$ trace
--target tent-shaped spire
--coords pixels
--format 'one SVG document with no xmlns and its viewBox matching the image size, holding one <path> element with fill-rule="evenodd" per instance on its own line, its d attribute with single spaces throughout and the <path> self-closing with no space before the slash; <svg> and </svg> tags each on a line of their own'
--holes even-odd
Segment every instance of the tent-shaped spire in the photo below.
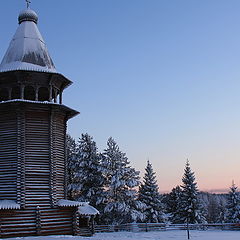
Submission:
<svg viewBox="0 0 240 240">
<path fill-rule="evenodd" d="M 19 22 L 19 26 L 0 65 L 0 72 L 19 70 L 46 72 L 56 73 L 56 70 L 52 60 L 49 54 L 45 43 L 38 29 L 37 25 L 38 17 L 36 13 L 32 10 L 28 8 L 20 13 L 18 18 Z"/>
</svg>

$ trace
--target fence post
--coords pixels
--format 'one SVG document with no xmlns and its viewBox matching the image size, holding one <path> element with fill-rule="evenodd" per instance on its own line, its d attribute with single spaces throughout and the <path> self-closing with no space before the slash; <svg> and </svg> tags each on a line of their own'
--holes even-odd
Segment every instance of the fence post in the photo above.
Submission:
<svg viewBox="0 0 240 240">
<path fill-rule="evenodd" d="M 187 217 L 187 236 L 188 238 L 186 239 L 190 239 L 189 226 L 189 219 Z"/>
<path fill-rule="evenodd" d="M 148 232 L 148 226 L 146 221 L 146 225 L 144 226 L 146 226 L 146 230 L 144 231 Z"/>
<path fill-rule="evenodd" d="M 95 232 L 95 227 L 94 220 L 94 216 L 91 216 L 91 234 L 93 235 Z"/>
</svg>

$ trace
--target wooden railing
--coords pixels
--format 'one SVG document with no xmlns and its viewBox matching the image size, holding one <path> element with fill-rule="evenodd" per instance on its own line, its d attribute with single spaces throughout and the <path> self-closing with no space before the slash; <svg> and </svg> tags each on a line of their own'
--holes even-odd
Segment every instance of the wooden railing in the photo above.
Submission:
<svg viewBox="0 0 240 240">
<path fill-rule="evenodd" d="M 144 232 L 152 231 L 156 231 L 177 230 L 187 230 L 187 224 L 174 224 L 154 223 L 130 223 L 132 224 L 111 225 L 96 225 L 94 230 L 96 231 L 94 232 L 115 232 L 122 231 L 137 232 L 141 232 L 146 231 Z M 189 229 L 192 230 L 207 230 L 211 229 L 226 230 L 240 230 L 240 223 L 228 223 L 220 224 L 222 223 L 218 223 L 214 224 L 189 224 Z"/>
</svg>

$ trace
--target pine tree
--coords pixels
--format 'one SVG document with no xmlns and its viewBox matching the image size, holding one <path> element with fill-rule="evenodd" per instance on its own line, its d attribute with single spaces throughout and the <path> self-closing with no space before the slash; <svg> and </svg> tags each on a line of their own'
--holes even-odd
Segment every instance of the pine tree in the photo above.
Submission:
<svg viewBox="0 0 240 240">
<path fill-rule="evenodd" d="M 153 170 L 152 166 L 148 160 L 145 170 L 145 173 L 143 183 L 140 185 L 139 190 L 139 200 L 143 203 L 145 204 L 145 208 L 143 212 L 145 216 L 144 222 L 150 222 L 154 223 L 160 222 L 164 222 L 164 220 L 163 205 L 161 201 L 161 197 L 159 193 L 159 190 L 156 179 L 156 175 L 154 171 Z"/>
<path fill-rule="evenodd" d="M 105 213 L 103 217 L 107 223 L 116 224 L 135 221 L 141 216 L 138 210 L 140 203 L 136 201 L 137 194 L 136 189 L 139 184 L 139 173 L 135 169 L 131 167 L 126 154 L 120 151 L 119 147 L 113 138 L 109 138 L 107 142 L 107 149 L 105 149 L 103 162 L 106 170 L 105 174 L 107 179 L 106 191 L 107 195 L 107 203 L 105 209 Z"/>
<path fill-rule="evenodd" d="M 239 223 L 240 221 L 240 197 L 238 191 L 237 193 L 237 188 L 233 182 L 229 192 L 227 202 L 227 206 L 226 206 L 228 210 L 227 217 L 227 221 L 233 223 Z"/>
<path fill-rule="evenodd" d="M 78 144 L 78 149 L 74 159 L 73 159 L 71 168 L 73 173 L 72 183 L 69 185 L 69 189 L 72 193 L 74 200 L 88 202 L 95 207 L 97 207 L 105 202 L 104 185 L 105 180 L 103 174 L 103 169 L 100 163 L 100 155 L 98 154 L 96 144 L 92 137 L 87 134 L 82 134 Z"/>
<path fill-rule="evenodd" d="M 182 185 L 181 210 L 181 221 L 184 222 L 188 222 L 193 224 L 196 223 L 202 223 L 206 221 L 206 220 L 203 213 L 203 209 L 201 205 L 200 201 L 198 198 L 198 193 L 197 184 L 195 181 L 195 176 L 190 167 L 189 161 L 188 160 L 185 167 L 184 174 L 182 180 Z"/>
<path fill-rule="evenodd" d="M 181 223 L 181 203 L 182 191 L 180 187 L 181 186 L 177 186 L 177 187 L 172 189 L 172 190 L 169 194 L 167 205 L 167 212 L 171 214 L 170 215 L 169 219 L 172 223 L 176 224 Z"/>
</svg>

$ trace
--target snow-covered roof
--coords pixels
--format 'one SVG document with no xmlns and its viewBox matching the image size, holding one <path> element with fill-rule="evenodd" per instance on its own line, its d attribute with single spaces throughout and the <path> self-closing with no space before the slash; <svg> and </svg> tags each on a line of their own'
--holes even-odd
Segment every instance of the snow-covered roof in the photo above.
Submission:
<svg viewBox="0 0 240 240">
<path fill-rule="evenodd" d="M 80 215 L 83 215 L 90 216 L 99 214 L 99 211 L 95 208 L 92 206 L 87 204 L 87 205 L 82 206 L 78 207 L 78 211 Z"/>
<path fill-rule="evenodd" d="M 85 202 L 82 202 L 74 201 L 63 199 L 62 199 L 58 201 L 57 205 L 61 207 L 72 207 L 83 206 L 89 203 Z"/>
<path fill-rule="evenodd" d="M 0 65 L 0 72 L 19 70 L 35 71 L 56 73 L 56 70 L 52 60 L 49 54 L 45 43 L 40 33 L 36 24 L 37 22 L 37 15 L 34 11 L 30 9 L 26 9 L 20 13 L 19 18 L 19 26 L 16 32 L 2 61 Z"/>
<path fill-rule="evenodd" d="M 20 209 L 20 205 L 15 202 L 16 201 L 10 200 L 0 200 L 0 208 L 1 210 L 6 209 Z"/>
</svg>

